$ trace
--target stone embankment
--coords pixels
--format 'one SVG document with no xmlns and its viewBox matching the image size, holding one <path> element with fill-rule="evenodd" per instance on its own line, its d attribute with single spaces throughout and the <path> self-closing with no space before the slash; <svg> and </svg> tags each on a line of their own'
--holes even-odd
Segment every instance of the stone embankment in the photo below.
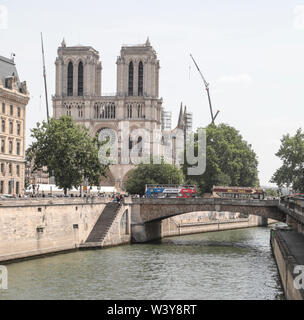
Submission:
<svg viewBox="0 0 304 320">
<path fill-rule="evenodd" d="M 303 282 L 304 274 L 304 235 L 288 228 L 277 229 L 271 230 L 271 244 L 273 252 L 278 268 L 286 299 L 291 300 L 304 300 L 304 280 Z M 303 288 L 299 289 L 299 284 Z M 299 271 L 295 269 L 299 267 Z"/>
<path fill-rule="evenodd" d="M 8 262 L 81 249 L 92 249 L 108 247 L 131 243 L 132 231 L 138 227 L 133 224 L 136 220 L 132 211 L 132 202 L 129 198 L 122 205 L 110 203 L 103 198 L 72 198 L 66 199 L 30 199 L 14 201 L 0 201 L 0 263 Z M 153 234 L 143 234 L 143 239 L 134 242 L 144 242 L 151 239 L 205 232 L 227 230 L 265 225 L 267 220 L 254 216 L 245 219 L 234 213 L 197 212 L 178 216 L 165 220 L 158 224 L 156 229 L 152 227 L 147 231 Z"/>
<path fill-rule="evenodd" d="M 221 212 L 222 213 L 214 212 L 198 212 L 196 213 L 191 213 L 167 219 L 162 222 L 162 236 L 165 237 L 179 236 L 200 233 L 239 229 L 262 226 L 268 226 L 268 220 L 261 217 L 255 216 L 250 216 L 246 218 L 237 213 Z"/>
<path fill-rule="evenodd" d="M 76 250 L 85 243 L 107 205 L 107 201 L 102 199 L 76 198 L 74 199 L 41 199 L 10 201 L 4 201 L 0 202 L 0 261 L 1 263 L 40 256 L 44 255 Z M 129 216 L 126 218 L 125 211 L 120 210 L 110 225 L 107 234 L 103 240 L 103 246 L 116 245 L 131 241 Z"/>
</svg>

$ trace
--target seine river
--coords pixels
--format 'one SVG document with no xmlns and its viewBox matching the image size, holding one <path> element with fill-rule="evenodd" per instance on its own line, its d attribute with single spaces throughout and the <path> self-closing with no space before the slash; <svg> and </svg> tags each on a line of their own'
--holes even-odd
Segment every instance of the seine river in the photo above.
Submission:
<svg viewBox="0 0 304 320">
<path fill-rule="evenodd" d="M 118 247 L 110 249 L 95 251 L 83 251 L 55 256 L 8 265 L 9 279 L 9 289 L 0 293 L 0 299 L 28 299 L 32 300 L 43 299 L 72 299 L 131 300 L 136 299 L 167 300 L 258 300 L 262 299 L 273 300 L 284 298 L 279 276 L 270 246 L 270 228 L 254 228 L 248 229 L 193 235 L 166 239 L 159 243 Z"/>
</svg>

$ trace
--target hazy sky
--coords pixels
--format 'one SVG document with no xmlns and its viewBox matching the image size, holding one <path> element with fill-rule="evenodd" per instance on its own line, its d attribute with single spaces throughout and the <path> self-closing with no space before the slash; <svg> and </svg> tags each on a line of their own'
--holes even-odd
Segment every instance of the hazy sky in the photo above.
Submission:
<svg viewBox="0 0 304 320">
<path fill-rule="evenodd" d="M 104 93 L 116 92 L 116 60 L 122 44 L 144 43 L 149 35 L 152 46 L 157 52 L 161 64 L 160 85 L 160 93 L 164 100 L 164 107 L 173 112 L 173 124 L 176 124 L 181 101 L 194 113 L 194 128 L 208 125 L 210 121 L 208 101 L 201 79 L 188 54 L 193 54 L 210 85 L 214 109 L 222 111 L 217 121 L 234 126 L 253 147 L 259 158 L 260 178 L 262 185 L 268 185 L 273 172 L 280 166 L 280 161 L 275 156 L 283 134 L 289 133 L 294 134 L 299 127 L 304 127 L 304 61 L 304 0 L 293 1 L 279 0 L 256 1 L 242 0 L 191 0 L 185 1 L 157 0 L 75 1 L 42 1 L 0 0 L 0 55 L 8 57 L 13 51 L 16 55 L 15 59 L 21 81 L 26 80 L 31 94 L 31 100 L 27 109 L 27 144 L 30 144 L 30 128 L 46 117 L 45 107 L 40 40 L 40 31 L 44 33 L 49 100 L 54 93 L 55 81 L 55 68 L 54 64 L 58 48 L 64 36 L 68 46 L 80 44 L 92 46 L 100 52 L 103 65 L 102 88 Z"/>
</svg>

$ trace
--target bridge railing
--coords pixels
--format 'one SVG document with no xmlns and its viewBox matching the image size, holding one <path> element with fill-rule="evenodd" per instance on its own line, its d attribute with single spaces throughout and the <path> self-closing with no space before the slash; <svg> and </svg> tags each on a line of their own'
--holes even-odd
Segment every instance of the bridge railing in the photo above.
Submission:
<svg viewBox="0 0 304 320">
<path fill-rule="evenodd" d="M 204 204 L 209 205 L 207 204 L 214 205 L 233 204 L 237 205 L 266 206 L 279 206 L 279 200 L 268 200 L 246 199 L 234 199 L 212 198 L 191 198 L 187 199 L 173 198 L 142 198 L 140 199 L 132 199 L 133 204 L 146 204 L 150 203 L 157 204 L 172 204 L 176 203 L 187 204 Z"/>
<path fill-rule="evenodd" d="M 286 209 L 289 214 L 295 218 L 304 221 L 304 200 L 300 199 L 291 199 L 287 200 L 284 200 L 280 201 L 280 206 Z"/>
</svg>

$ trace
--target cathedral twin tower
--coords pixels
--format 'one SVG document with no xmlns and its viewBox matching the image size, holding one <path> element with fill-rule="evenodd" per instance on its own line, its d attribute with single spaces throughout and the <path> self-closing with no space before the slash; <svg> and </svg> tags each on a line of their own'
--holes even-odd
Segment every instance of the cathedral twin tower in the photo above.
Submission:
<svg viewBox="0 0 304 320">
<path fill-rule="evenodd" d="M 118 141 L 122 141 L 121 122 L 128 121 L 131 130 L 144 128 L 151 133 L 155 130 L 161 130 L 162 124 L 162 101 L 159 97 L 159 71 L 160 67 L 157 56 L 148 39 L 146 43 L 142 45 L 123 46 L 120 55 L 117 60 L 117 93 L 112 95 L 102 95 L 102 66 L 99 54 L 94 48 L 87 46 L 77 46 L 67 47 L 64 40 L 58 50 L 58 56 L 56 60 L 56 92 L 53 98 L 54 117 L 58 118 L 63 115 L 70 115 L 76 122 L 84 124 L 90 131 L 94 135 L 104 129 L 111 129 L 117 131 Z M 111 169 L 114 182 L 117 186 L 121 186 L 123 180 L 132 166 L 118 165 Z"/>
</svg>

